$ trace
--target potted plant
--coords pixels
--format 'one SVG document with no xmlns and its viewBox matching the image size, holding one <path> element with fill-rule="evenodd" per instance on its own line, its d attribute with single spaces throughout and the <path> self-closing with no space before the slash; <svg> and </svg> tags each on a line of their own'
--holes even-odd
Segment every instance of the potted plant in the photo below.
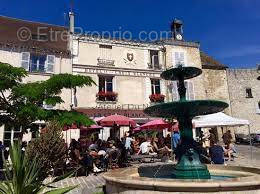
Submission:
<svg viewBox="0 0 260 194">
<path fill-rule="evenodd" d="M 97 98 L 97 100 L 101 101 L 105 101 L 106 99 L 106 92 L 104 91 L 99 91 L 96 96 Z"/>
<path fill-rule="evenodd" d="M 151 102 L 158 103 L 164 102 L 165 96 L 166 95 L 158 94 L 153 94 L 149 96 Z"/>
<path fill-rule="evenodd" d="M 106 100 L 109 101 L 116 101 L 118 94 L 114 92 L 106 92 Z"/>
</svg>

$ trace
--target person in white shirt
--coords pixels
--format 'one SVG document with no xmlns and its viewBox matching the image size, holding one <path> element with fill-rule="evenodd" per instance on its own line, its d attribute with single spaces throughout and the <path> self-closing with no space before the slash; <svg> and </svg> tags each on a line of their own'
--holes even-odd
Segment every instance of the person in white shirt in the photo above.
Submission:
<svg viewBox="0 0 260 194">
<path fill-rule="evenodd" d="M 135 140 L 129 136 L 129 133 L 126 133 L 126 135 L 125 146 L 126 150 L 130 151 L 131 149 L 131 142 L 132 142 Z"/>
<path fill-rule="evenodd" d="M 137 154 L 138 156 L 141 152 L 141 154 L 154 154 L 154 152 L 151 144 L 151 140 L 149 137 L 147 140 L 140 145 L 140 149 Z"/>
</svg>

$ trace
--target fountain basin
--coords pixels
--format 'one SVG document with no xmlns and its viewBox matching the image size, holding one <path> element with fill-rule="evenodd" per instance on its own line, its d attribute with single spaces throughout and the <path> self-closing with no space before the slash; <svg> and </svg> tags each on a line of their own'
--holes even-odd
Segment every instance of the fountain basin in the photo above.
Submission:
<svg viewBox="0 0 260 194">
<path fill-rule="evenodd" d="M 151 164 L 143 165 L 138 168 L 134 167 L 116 170 L 103 174 L 106 181 L 106 193 L 122 193 L 126 194 L 130 193 L 141 194 L 150 193 L 148 194 L 170 193 L 204 193 L 233 194 L 242 194 L 246 193 L 255 194 L 260 194 L 260 169 L 254 168 L 235 166 L 211 165 L 207 166 L 211 175 L 215 177 L 224 177 L 220 179 L 207 179 L 209 180 L 201 179 L 171 179 L 166 177 L 171 175 L 176 164 L 155 163 L 157 164 Z M 152 178 L 154 176 L 163 178 Z"/>
<path fill-rule="evenodd" d="M 216 100 L 194 100 L 192 101 L 184 101 L 172 102 L 157 104 L 149 107 L 144 110 L 145 113 L 151 116 L 160 117 L 166 117 L 170 118 L 175 117 L 184 117 L 182 116 L 190 117 L 194 117 L 199 115 L 203 115 L 210 114 L 223 111 L 224 109 L 228 107 L 228 104 L 224 102 Z"/>
</svg>

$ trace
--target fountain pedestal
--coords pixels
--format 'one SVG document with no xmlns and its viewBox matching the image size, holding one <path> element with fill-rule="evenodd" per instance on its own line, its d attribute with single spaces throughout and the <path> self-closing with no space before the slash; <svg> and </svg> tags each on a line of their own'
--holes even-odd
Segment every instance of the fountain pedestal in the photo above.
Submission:
<svg viewBox="0 0 260 194">
<path fill-rule="evenodd" d="M 199 159 L 199 155 L 192 149 L 190 149 L 183 155 L 181 159 L 175 167 L 174 171 L 173 172 L 173 177 L 179 179 L 192 179 L 196 178 L 203 179 L 210 179 L 210 174 L 208 170 L 206 165 L 202 164 Z"/>
<path fill-rule="evenodd" d="M 174 178 L 187 179 L 210 179 L 210 174 L 205 165 L 201 164 L 198 153 L 200 153 L 196 151 L 196 144 L 193 139 L 192 128 L 192 118 L 196 116 L 219 112 L 223 110 L 228 107 L 227 103 L 221 101 L 209 100 L 198 100 L 190 101 L 186 99 L 186 89 L 184 80 L 192 78 L 198 76 L 202 73 L 201 69 L 194 67 L 184 67 L 181 65 L 177 68 L 175 68 L 164 71 L 161 75 L 162 78 L 166 80 L 178 80 L 178 92 L 180 99 L 178 102 L 161 103 L 147 108 L 143 111 L 148 115 L 158 117 L 172 118 L 176 118 L 179 123 L 179 127 L 181 138 L 181 145 L 178 146 L 177 149 L 179 161 L 175 168 L 174 173 Z"/>
</svg>

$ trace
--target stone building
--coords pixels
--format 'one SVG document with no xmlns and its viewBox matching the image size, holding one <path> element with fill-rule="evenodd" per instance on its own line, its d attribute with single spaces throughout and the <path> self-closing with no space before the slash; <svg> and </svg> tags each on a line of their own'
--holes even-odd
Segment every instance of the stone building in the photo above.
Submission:
<svg viewBox="0 0 260 194">
<path fill-rule="evenodd" d="M 116 39 L 108 39 L 100 37 L 82 36 L 75 35 L 73 39 L 73 73 L 76 74 L 91 76 L 96 83 L 98 87 L 78 88 L 75 97 L 77 102 L 74 108 L 79 111 L 84 113 L 93 118 L 101 117 L 113 114 L 120 114 L 130 117 L 135 120 L 138 124 L 142 124 L 147 121 L 148 116 L 143 113 L 143 109 L 156 102 L 178 100 L 177 89 L 177 83 L 162 80 L 160 77 L 161 72 L 167 68 L 177 67 L 178 64 L 194 66 L 202 69 L 200 55 L 199 44 L 195 42 L 189 42 L 182 39 L 178 41 L 173 30 L 173 37 L 160 42 L 152 43 L 131 41 L 127 41 Z M 203 83 L 203 75 L 186 82 L 187 90 L 187 95 L 189 99 L 205 99 L 205 91 Z M 154 100 L 152 96 L 161 96 L 162 98 L 158 101 Z M 110 94 L 114 95 L 114 97 L 102 97 Z M 173 24 L 179 22 L 175 20 Z M 179 28 L 183 27 L 179 24 Z M 124 134 L 120 132 L 120 135 Z"/>
<path fill-rule="evenodd" d="M 256 133 L 260 133 L 260 81 L 256 79 L 258 78 L 259 74 L 256 69 L 227 69 L 227 76 L 228 88 L 230 99 L 230 111 L 232 116 L 249 120 L 250 124 L 251 132 Z M 248 133 L 248 129 L 245 125 L 245 127 L 240 127 L 236 128 L 237 133 Z"/>
<path fill-rule="evenodd" d="M 5 27 L 0 29 L 0 61 L 10 64 L 17 67 L 24 67 L 29 73 L 29 77 L 24 80 L 24 82 L 46 80 L 53 74 L 64 73 L 70 73 L 91 76 L 97 85 L 92 87 L 78 88 L 75 90 L 65 90 L 61 95 L 66 102 L 55 107 L 61 109 L 67 109 L 72 108 L 89 116 L 94 119 L 101 118 L 113 114 L 118 114 L 133 118 L 139 125 L 151 119 L 143 113 L 143 109 L 152 104 L 157 102 L 178 100 L 177 87 L 177 82 L 161 80 L 160 75 L 163 70 L 174 67 L 180 64 L 197 67 L 203 70 L 203 74 L 185 82 L 187 89 L 187 98 L 191 100 L 196 99 L 210 99 L 223 100 L 232 106 L 224 111 L 226 114 L 237 117 L 246 118 L 240 111 L 234 95 L 238 87 L 231 86 L 238 84 L 231 70 L 200 51 L 200 45 L 196 42 L 185 41 L 182 26 L 182 22 L 178 20 L 174 20 L 171 27 L 173 37 L 155 42 L 146 42 L 128 41 L 117 39 L 110 39 L 85 35 L 78 35 L 74 33 L 74 16 L 71 12 L 70 17 L 70 29 L 59 26 L 26 21 L 4 17 L 0 17 L 0 24 Z M 0 140 L 11 141 L 15 138 L 17 132 L 5 130 L 3 126 L 0 129 Z M 21 28 L 28 29 L 32 33 L 28 40 L 19 40 L 17 34 Z M 252 94 L 256 97 L 252 103 L 253 99 L 246 99 L 252 106 L 257 103 L 257 96 L 259 101 L 259 97 L 256 86 L 248 85 L 252 90 Z M 56 40 L 52 42 L 50 31 L 59 32 Z M 257 117 L 253 116 L 255 122 L 251 129 L 256 130 L 257 122 Z M 70 38 L 63 40 L 61 36 L 67 35 L 70 30 Z M 216 133 L 220 136 L 224 131 L 220 129 L 216 129 Z M 106 136 L 110 135 L 109 129 L 107 129 Z M 120 135 L 128 129 L 123 128 Z M 39 34 L 39 28 L 44 31 Z"/>
<path fill-rule="evenodd" d="M 72 67 L 70 57 L 70 52 L 68 48 L 68 41 L 62 39 L 62 31 L 66 36 L 67 29 L 60 26 L 27 21 L 6 17 L 0 16 L 0 62 L 8 63 L 16 67 L 24 67 L 28 72 L 28 76 L 22 82 L 30 82 L 46 80 L 53 74 L 66 73 L 72 73 Z M 7 145 L 19 136 L 19 129 L 11 129 L 7 126 L 0 126 L 0 141 L 3 141 Z M 71 99 L 71 90 L 63 90 L 62 97 L 66 102 L 57 106 L 57 108 L 63 109 L 67 109 L 70 107 Z M 42 108 L 54 108 L 49 106 L 45 106 Z M 27 139 L 31 139 L 31 134 L 29 134 Z"/>
</svg>

